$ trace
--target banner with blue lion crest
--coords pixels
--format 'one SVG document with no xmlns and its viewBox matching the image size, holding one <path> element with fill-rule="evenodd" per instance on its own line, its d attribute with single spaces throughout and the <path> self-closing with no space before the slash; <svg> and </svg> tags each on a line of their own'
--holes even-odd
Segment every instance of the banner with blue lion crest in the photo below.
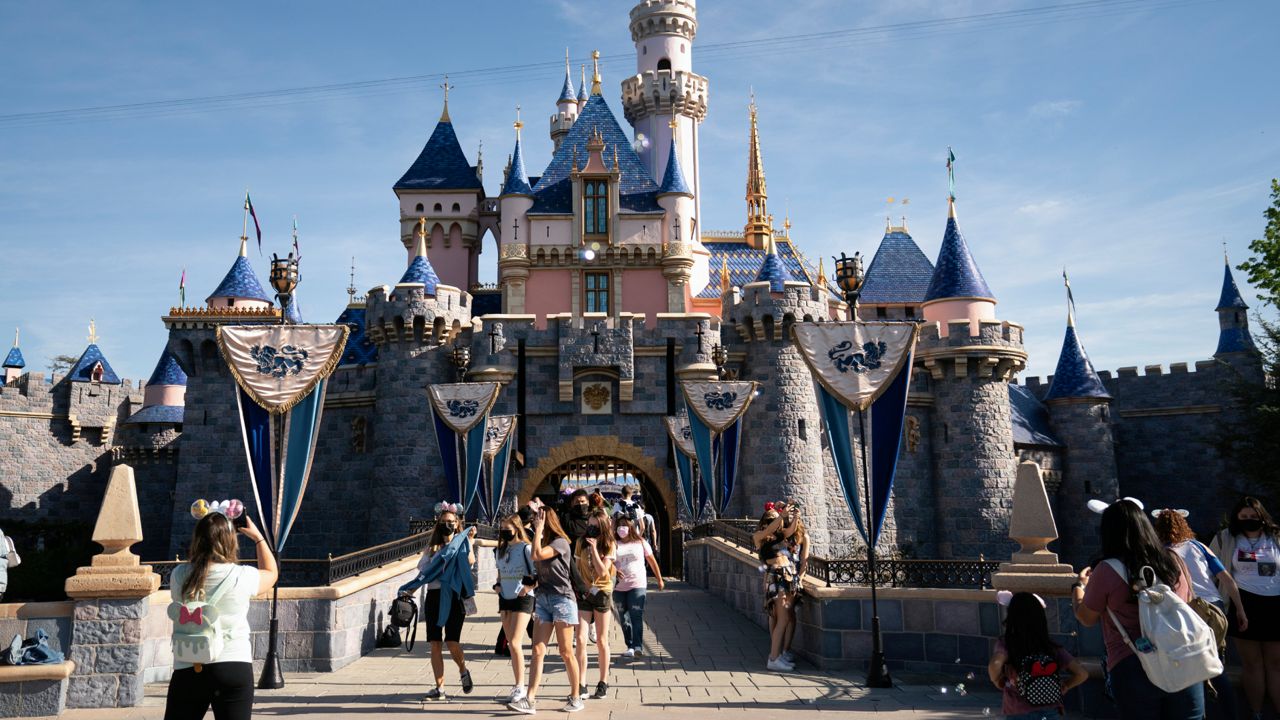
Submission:
<svg viewBox="0 0 1280 720">
<path fill-rule="evenodd" d="M 912 322 L 799 322 L 791 327 L 802 356 L 810 368 L 816 381 L 851 410 L 866 410 L 885 390 L 910 358 L 919 326 Z"/>
<path fill-rule="evenodd" d="M 433 412 L 435 433 L 441 454 L 446 483 L 446 500 L 451 503 L 461 503 L 467 509 L 476 498 L 484 466 L 489 414 L 497 400 L 500 385 L 494 382 L 432 384 L 428 388 L 429 401 Z"/>
<path fill-rule="evenodd" d="M 757 381 L 682 381 L 681 385 L 684 393 L 686 406 L 689 410 L 688 421 L 704 498 L 722 514 L 727 508 L 736 484 L 741 433 L 738 425 L 755 395 L 758 385 Z"/>
<path fill-rule="evenodd" d="M 272 414 L 279 415 L 289 411 L 311 392 L 319 382 L 331 375 L 341 358 L 351 329 L 344 325 L 254 325 L 220 326 L 215 330 L 219 348 L 238 385 L 254 402 Z"/>
</svg>

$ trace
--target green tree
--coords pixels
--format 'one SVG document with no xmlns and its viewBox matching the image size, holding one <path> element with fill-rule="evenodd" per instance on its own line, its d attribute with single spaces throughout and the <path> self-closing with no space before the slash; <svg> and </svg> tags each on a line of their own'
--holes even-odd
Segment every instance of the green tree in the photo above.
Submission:
<svg viewBox="0 0 1280 720">
<path fill-rule="evenodd" d="M 51 358 L 50 357 L 49 368 L 51 375 L 62 375 L 66 373 L 78 362 L 79 358 L 75 356 L 63 355 L 57 355 Z"/>
<path fill-rule="evenodd" d="M 1248 247 L 1253 254 L 1248 260 L 1241 263 L 1237 268 L 1248 273 L 1249 282 L 1263 292 L 1257 298 L 1275 308 L 1280 308 L 1280 179 L 1273 179 L 1271 183 L 1272 193 L 1272 205 L 1263 212 L 1267 222 L 1263 237 L 1253 240 Z"/>
</svg>

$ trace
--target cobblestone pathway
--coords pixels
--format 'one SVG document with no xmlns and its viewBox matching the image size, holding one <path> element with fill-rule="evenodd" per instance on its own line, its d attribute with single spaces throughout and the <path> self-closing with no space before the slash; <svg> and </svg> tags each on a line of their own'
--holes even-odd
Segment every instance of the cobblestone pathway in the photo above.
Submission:
<svg viewBox="0 0 1280 720">
<path fill-rule="evenodd" d="M 641 720 L 659 712 L 675 718 L 798 718 L 818 714 L 824 717 L 873 714 L 893 718 L 969 718 L 999 715 L 999 697 L 982 683 L 970 680 L 971 692 L 961 698 L 952 687 L 901 684 L 890 690 L 870 690 L 860 684 L 860 672 L 821 672 L 802 662 L 797 672 L 784 675 L 765 671 L 766 633 L 710 594 L 672 581 L 663 593 L 650 589 L 646 611 L 646 658 L 627 661 L 615 656 L 624 646 L 615 621 L 610 638 L 615 654 L 608 700 L 590 700 L 578 717 Z M 417 718 L 426 714 L 442 718 L 519 717 L 494 701 L 512 685 L 509 660 L 491 654 L 498 627 L 494 595 L 479 596 L 480 618 L 467 622 L 463 640 L 476 690 L 470 695 L 460 693 L 456 667 L 446 659 L 448 704 L 423 704 L 422 697 L 431 685 L 423 628 L 413 654 L 397 650 L 378 650 L 336 673 L 286 674 L 286 689 L 258 692 L 254 717 L 310 717 L 340 720 L 351 718 Z M 128 709 L 67 711 L 62 717 L 67 720 L 161 720 L 166 685 L 149 685 L 144 706 Z M 567 687 L 557 651 L 552 647 L 548 656 L 546 681 L 539 695 L 538 716 L 559 717 Z M 593 689 L 597 671 L 593 654 L 586 680 Z"/>
</svg>

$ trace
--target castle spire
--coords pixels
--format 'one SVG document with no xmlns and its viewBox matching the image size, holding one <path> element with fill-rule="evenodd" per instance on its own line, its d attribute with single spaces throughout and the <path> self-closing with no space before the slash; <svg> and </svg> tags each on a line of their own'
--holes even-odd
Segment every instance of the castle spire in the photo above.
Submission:
<svg viewBox="0 0 1280 720">
<path fill-rule="evenodd" d="M 750 121 L 746 197 L 748 214 L 743 237 L 751 248 L 768 248 L 772 234 L 772 219 L 767 210 L 767 191 L 758 129 L 757 112 L 753 90 L 748 112 Z"/>
<path fill-rule="evenodd" d="M 754 282 L 769 282 L 771 293 L 783 293 L 785 289 L 785 283 L 795 279 L 777 252 L 776 242 L 770 233 L 765 235 L 763 239 L 765 244 L 764 248 L 766 252 L 760 268 Z"/>
<path fill-rule="evenodd" d="M 722 258 L 722 264 L 720 276 L 721 293 L 727 292 L 731 287 L 731 277 L 727 263 L 727 258 Z"/>
<path fill-rule="evenodd" d="M 1256 353 L 1257 349 L 1249 329 L 1247 313 L 1248 307 L 1242 297 L 1227 261 L 1224 247 L 1224 275 L 1221 293 L 1216 309 L 1219 316 L 1220 334 L 1215 357 L 1221 354 L 1243 352 Z"/>
<path fill-rule="evenodd" d="M 533 191 L 528 180 L 521 149 L 521 131 L 523 124 L 520 118 L 520 106 L 517 104 L 517 120 L 513 123 L 516 139 L 512 158 L 500 196 L 517 195 L 532 195 Z"/>
<path fill-rule="evenodd" d="M 1063 274 L 1068 303 L 1068 319 L 1062 349 L 1050 387 L 1045 396 L 1045 401 L 1073 398 L 1111 398 L 1100 378 L 1095 371 L 1078 337 L 1074 315 L 1074 301 L 1065 268 Z"/>
<path fill-rule="evenodd" d="M 578 92 L 577 99 L 580 105 L 585 104 L 588 98 L 588 94 L 585 71 L 585 64 L 580 65 L 581 75 L 581 80 Z"/>
<path fill-rule="evenodd" d="M 827 287 L 828 281 L 825 275 L 824 262 L 824 258 L 820 258 L 820 260 L 817 277 L 817 283 L 819 287 Z"/>
<path fill-rule="evenodd" d="M 451 123 L 448 107 L 448 98 L 449 90 L 455 87 L 449 84 L 447 73 L 444 76 L 444 81 L 440 86 L 443 90 L 443 107 L 441 116 L 439 122 Z"/>
<path fill-rule="evenodd" d="M 20 369 L 25 368 L 25 360 L 19 348 L 19 329 L 15 328 L 14 342 L 3 363 L 3 368 Z M 6 382 L 10 379 L 11 373 L 4 373 L 4 377 Z"/>
<path fill-rule="evenodd" d="M 422 284 L 426 295 L 434 297 L 440 280 L 427 256 L 426 235 L 426 217 L 419 217 L 417 236 L 417 246 L 415 255 L 400 280 L 398 284 Z"/>
<path fill-rule="evenodd" d="M 556 104 L 576 102 L 575 92 L 571 78 L 569 58 L 569 50 L 566 46 L 565 53 L 565 68 L 566 74 L 560 95 Z"/>
<path fill-rule="evenodd" d="M 949 146 L 947 164 L 949 187 L 947 223 L 937 262 L 925 298 L 926 302 L 955 299 L 984 301 L 994 303 L 995 298 L 978 267 L 958 226 L 955 204 L 954 177 L 954 154 Z"/>
<path fill-rule="evenodd" d="M 591 91 L 591 95 L 602 95 L 601 86 L 602 81 L 599 70 L 599 60 L 600 54 L 598 50 L 593 50 L 592 54 L 593 66 L 593 77 Z"/>
</svg>

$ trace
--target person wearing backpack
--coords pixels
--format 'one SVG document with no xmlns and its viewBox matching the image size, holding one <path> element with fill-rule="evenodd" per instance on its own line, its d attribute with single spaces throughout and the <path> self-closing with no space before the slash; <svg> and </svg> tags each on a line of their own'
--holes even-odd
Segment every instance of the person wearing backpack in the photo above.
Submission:
<svg viewBox="0 0 1280 720">
<path fill-rule="evenodd" d="M 1222 671 L 1211 632 L 1186 604 L 1192 599 L 1191 581 L 1180 558 L 1162 545 L 1141 507 L 1127 498 L 1109 505 L 1101 515 L 1102 562 L 1093 570 L 1084 567 L 1071 591 L 1076 618 L 1087 627 L 1101 622 L 1109 672 L 1120 717 L 1130 720 L 1149 718 L 1155 720 L 1200 720 L 1204 715 L 1203 681 Z M 1196 646 L 1172 647 L 1168 625 L 1144 627 L 1142 617 L 1152 617 L 1150 601 L 1141 606 L 1135 589 L 1151 585 L 1155 591 L 1168 586 L 1168 595 L 1161 595 L 1160 609 L 1179 613 L 1177 623 L 1196 632 Z M 1188 671 L 1216 664 L 1216 672 L 1205 675 L 1176 691 L 1166 691 L 1158 685 L 1169 685 L 1166 677 L 1149 677 L 1146 664 L 1167 659 L 1170 653 L 1195 653 L 1180 658 Z M 1142 652 L 1147 659 L 1140 658 L 1135 652 Z M 1159 635 L 1154 641 L 1146 636 Z"/>
<path fill-rule="evenodd" d="M 1276 574 L 1280 560 L 1280 529 L 1260 501 L 1252 497 L 1243 497 L 1235 505 L 1229 517 L 1228 526 L 1215 537 L 1209 548 L 1219 556 L 1228 560 L 1225 564 L 1239 587 L 1239 605 L 1247 618 L 1247 624 L 1240 623 L 1235 613 L 1228 612 L 1228 636 L 1232 638 L 1241 660 L 1244 691 L 1254 717 L 1261 717 L 1265 697 L 1270 694 L 1273 707 L 1280 713 L 1280 575 Z"/>
<path fill-rule="evenodd" d="M 541 507 L 534 518 L 531 553 L 537 576 L 534 613 L 536 621 L 529 672 L 529 684 L 525 697 L 509 703 L 507 707 L 512 711 L 530 715 L 536 713 L 536 697 L 541 683 L 547 644 L 554 632 L 566 672 L 569 689 L 567 704 L 561 709 L 565 712 L 580 712 L 585 706 L 579 695 L 580 670 L 573 644 L 573 631 L 579 622 L 574 588 L 570 575 L 572 552 L 569 540 L 554 510 Z"/>
<path fill-rule="evenodd" d="M 174 668 L 167 694 L 165 720 L 202 720 L 211 706 L 217 720 L 249 720 L 254 696 L 253 655 L 248 614 L 252 599 L 273 588 L 279 575 L 275 558 L 265 538 L 247 515 L 241 515 L 244 525 L 238 531 L 255 544 L 258 567 L 237 564 L 238 552 L 237 529 L 222 512 L 208 512 L 196 523 L 187 562 L 175 568 L 171 577 L 171 603 L 168 614 L 174 621 Z"/>
<path fill-rule="evenodd" d="M 1188 570 L 1195 596 L 1216 609 L 1199 606 L 1198 610 L 1208 622 L 1208 612 L 1218 615 L 1211 624 L 1215 628 L 1215 636 L 1219 643 L 1219 657 L 1225 656 L 1225 633 L 1230 625 L 1226 615 L 1229 609 L 1235 614 L 1236 626 L 1242 629 L 1248 629 L 1248 618 L 1240 598 L 1238 585 L 1214 552 L 1197 540 L 1187 522 L 1188 511 L 1167 508 L 1153 511 L 1155 529 L 1161 541 L 1182 559 Z M 1224 718 L 1237 718 L 1235 692 L 1225 672 L 1209 682 Z M 1230 600 L 1230 607 L 1224 600 Z"/>
<path fill-rule="evenodd" d="M 492 587 L 499 596 L 499 610 L 512 664 L 514 684 L 507 696 L 502 701 L 504 705 L 525 698 L 523 644 L 524 631 L 533 612 L 536 575 L 531 556 L 531 547 L 519 514 L 513 514 L 502 519 L 499 531 L 499 539 L 495 554 L 498 582 Z"/>
<path fill-rule="evenodd" d="M 1081 664 L 1062 647 L 1051 640 L 1043 601 L 1036 595 L 1024 592 L 1012 593 L 1001 591 L 998 595 L 999 603 L 1007 606 L 1003 635 L 997 639 L 988 667 L 989 678 L 1003 695 L 1002 712 L 1008 720 L 1057 720 L 1062 706 L 1062 695 L 1088 680 L 1088 674 Z M 1064 671 L 1071 674 L 1065 681 L 1059 677 Z"/>
</svg>

